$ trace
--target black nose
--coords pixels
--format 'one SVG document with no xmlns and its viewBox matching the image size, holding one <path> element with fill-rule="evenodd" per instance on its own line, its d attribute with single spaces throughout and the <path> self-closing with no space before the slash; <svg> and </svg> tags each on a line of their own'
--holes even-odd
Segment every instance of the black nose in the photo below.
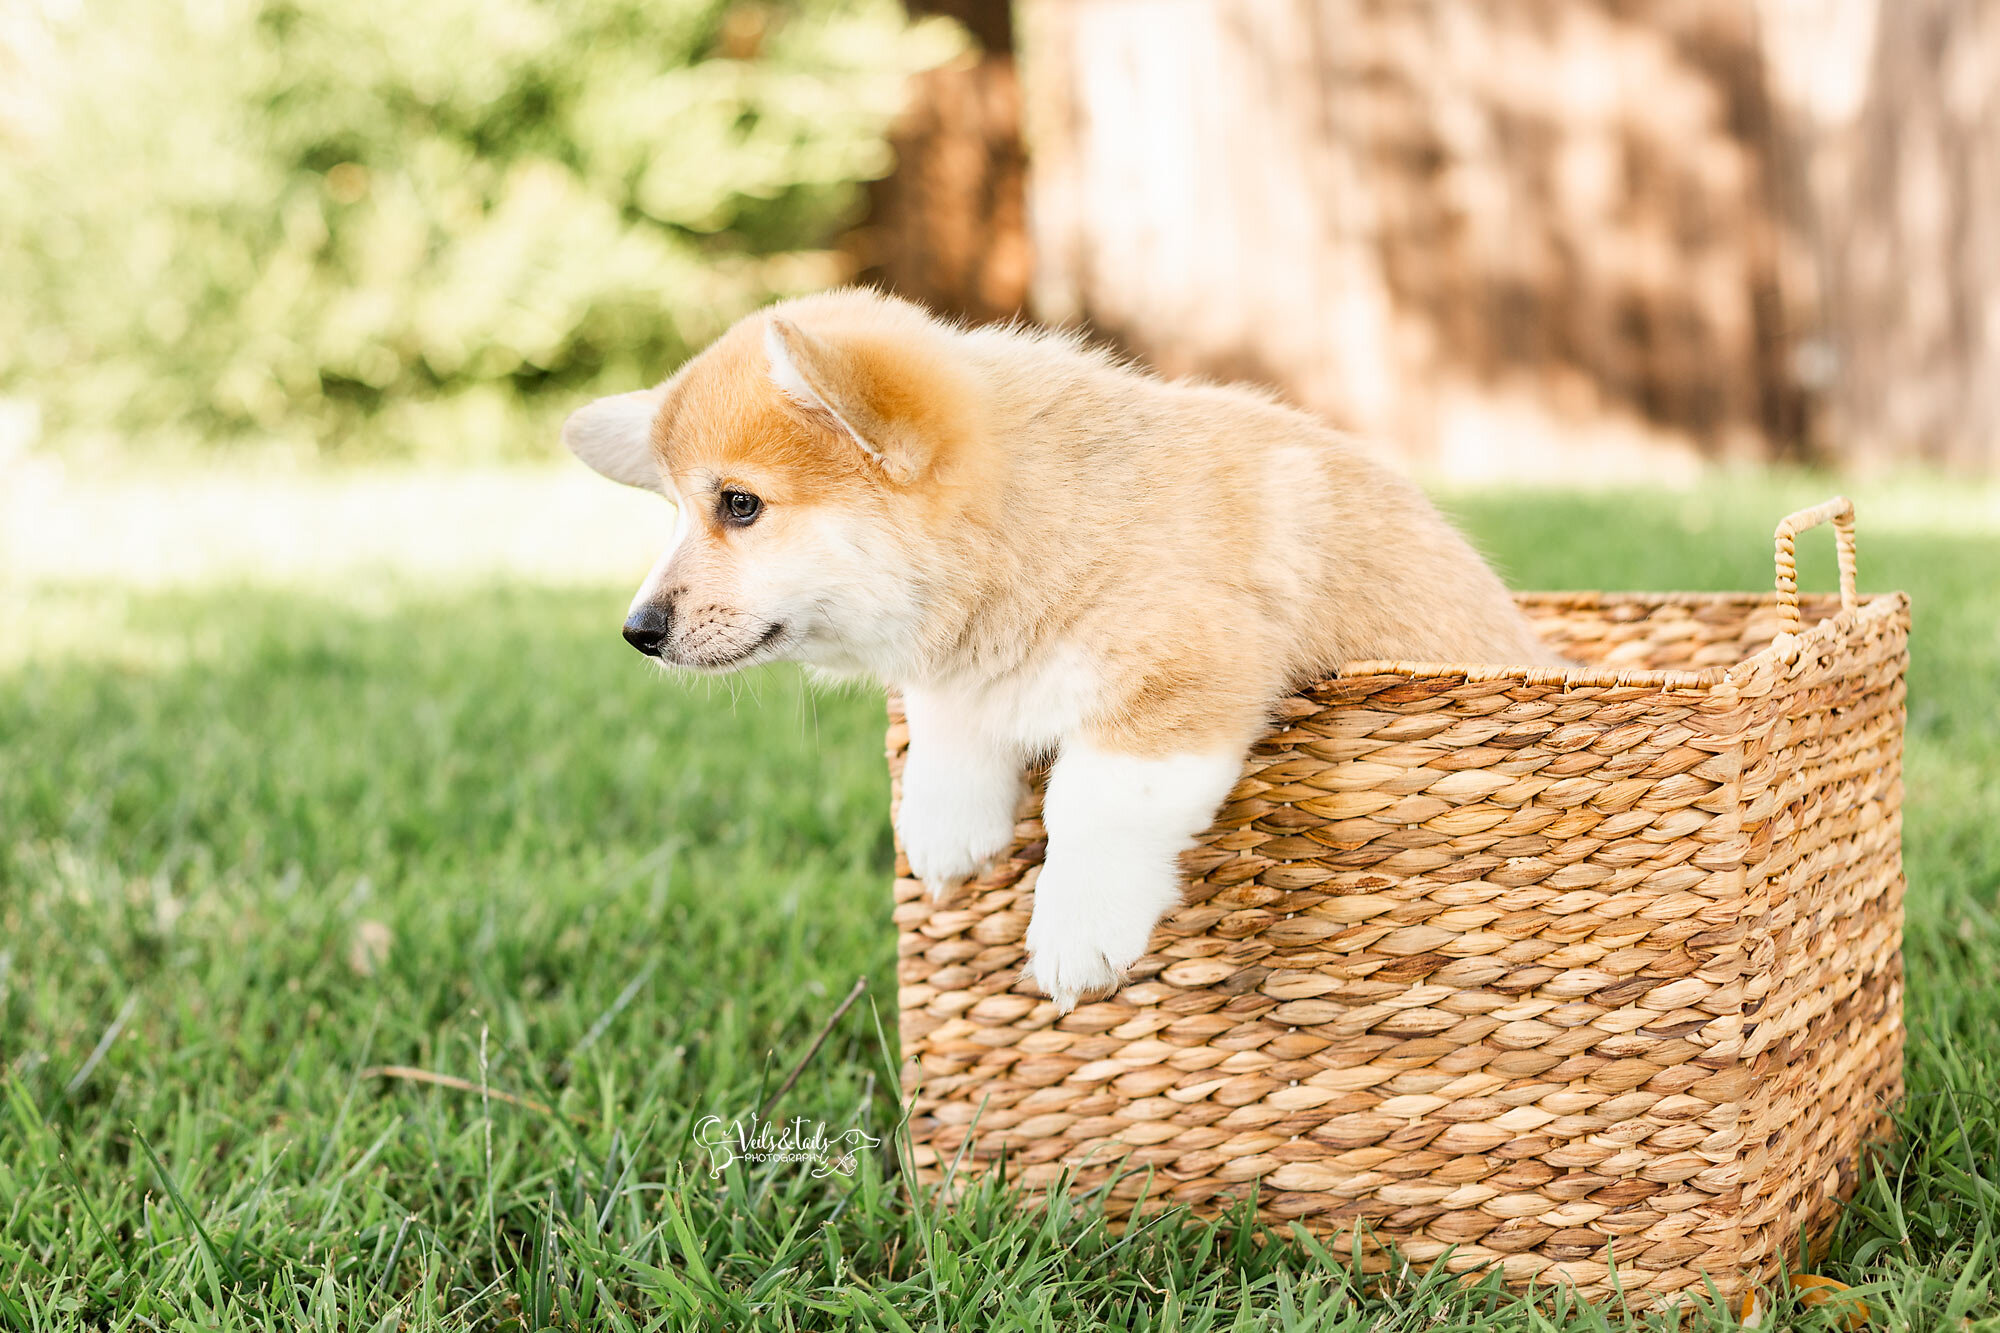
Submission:
<svg viewBox="0 0 2000 1333">
<path fill-rule="evenodd" d="M 623 627 L 623 637 L 637 650 L 647 656 L 657 657 L 668 635 L 671 622 L 671 607 L 649 603 L 631 612 Z"/>
</svg>

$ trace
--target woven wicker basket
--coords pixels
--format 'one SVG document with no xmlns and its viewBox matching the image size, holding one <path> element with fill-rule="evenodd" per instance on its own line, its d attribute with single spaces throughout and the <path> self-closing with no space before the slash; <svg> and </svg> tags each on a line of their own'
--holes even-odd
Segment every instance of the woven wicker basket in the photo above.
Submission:
<svg viewBox="0 0 2000 1333">
<path fill-rule="evenodd" d="M 919 1179 L 954 1183 L 1003 1158 L 1011 1180 L 1111 1187 L 1113 1215 L 1165 1201 L 1217 1212 L 1254 1188 L 1261 1219 L 1361 1238 L 1374 1264 L 1385 1242 L 1419 1263 L 1434 1262 L 1648 1303 L 1713 1282 L 1726 1296 L 1771 1276 L 1801 1236 L 1824 1226 L 1854 1181 L 1859 1151 L 1901 1092 L 1901 762 L 1908 607 L 1904 594 L 1856 596 L 1851 507 L 1843 498 L 1789 517 L 1777 528 L 1777 596 L 1536 594 L 1519 599 L 1545 638 L 1581 670 L 1364 662 L 1287 700 L 1214 826 L 1184 860 L 1189 886 L 1118 993 L 1062 1017 L 1023 975 L 1025 933 L 1045 845 L 1036 790 L 1007 856 L 974 883 L 934 905 L 900 859 L 895 890 L 904 1075 Z M 1797 597 L 1793 535 L 1830 518 L 1839 532 L 1841 597 Z M 894 699 L 887 748 L 898 797 L 907 730 Z"/>
</svg>

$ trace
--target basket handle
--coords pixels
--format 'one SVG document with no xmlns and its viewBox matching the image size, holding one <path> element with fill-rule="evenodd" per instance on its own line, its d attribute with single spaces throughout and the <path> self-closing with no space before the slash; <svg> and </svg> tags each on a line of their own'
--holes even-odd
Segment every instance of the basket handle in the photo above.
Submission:
<svg viewBox="0 0 2000 1333">
<path fill-rule="evenodd" d="M 1816 506 L 1790 514 L 1777 525 L 1774 535 L 1777 604 L 1787 632 L 1798 633 L 1800 623 L 1795 546 L 1796 534 L 1829 521 L 1835 526 L 1841 597 L 1843 612 L 1853 612 L 1858 606 L 1853 504 L 1846 496 L 1837 496 Z"/>
</svg>

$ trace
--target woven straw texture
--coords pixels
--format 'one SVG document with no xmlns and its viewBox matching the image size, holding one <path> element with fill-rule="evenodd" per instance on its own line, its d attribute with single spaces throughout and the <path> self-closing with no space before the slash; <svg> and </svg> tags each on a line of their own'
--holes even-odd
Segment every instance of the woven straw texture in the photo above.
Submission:
<svg viewBox="0 0 2000 1333">
<path fill-rule="evenodd" d="M 1114 1216 L 1169 1201 L 1216 1213 L 1254 1189 L 1261 1219 L 1343 1237 L 1359 1230 L 1369 1263 L 1387 1265 L 1381 1244 L 1430 1263 L 1650 1303 L 1713 1283 L 1727 1296 L 1772 1276 L 1852 1189 L 1859 1154 L 1902 1091 L 1900 801 L 1908 599 L 1854 594 L 1851 508 L 1836 500 L 1779 525 L 1777 596 L 1526 594 L 1520 603 L 1576 671 L 1363 662 L 1286 700 L 1212 829 L 1184 859 L 1188 889 L 1117 993 L 1062 1016 L 1023 975 L 1024 939 L 1045 846 L 1038 775 L 1009 852 L 979 879 L 934 904 L 898 857 L 900 1028 L 918 1178 L 948 1187 L 997 1162 L 1025 1186 L 1105 1184 Z M 1797 597 L 1791 534 L 1827 519 L 1839 524 L 1843 597 Z M 887 746 L 897 799 L 908 730 L 893 698 Z"/>
</svg>

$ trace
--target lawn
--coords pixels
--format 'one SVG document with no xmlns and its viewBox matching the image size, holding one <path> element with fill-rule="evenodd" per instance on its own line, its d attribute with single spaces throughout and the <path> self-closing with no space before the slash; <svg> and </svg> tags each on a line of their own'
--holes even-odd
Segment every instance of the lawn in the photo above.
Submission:
<svg viewBox="0 0 2000 1333">
<path fill-rule="evenodd" d="M 1335 1255 L 1234 1222 L 1114 1236 L 1088 1213 L 1058 1221 L 991 1190 L 946 1213 L 910 1195 L 894 1172 L 894 961 L 881 700 L 866 693 L 814 693 L 788 668 L 726 682 L 676 682 L 646 669 L 616 633 L 652 533 L 632 509 L 569 506 L 538 524 L 531 487 L 436 517 L 326 482 L 349 505 L 305 559 L 178 560 L 233 510 L 157 533 L 182 576 L 156 579 L 145 555 L 0 570 L 0 1323 L 23 1329 L 228 1328 L 1584 1329 L 1644 1322 L 1405 1274 L 1365 1287 Z M 1931 482 L 1849 483 L 1860 513 L 1862 588 L 1909 590 L 1915 607 L 1907 766 L 1909 1096 L 1898 1142 L 1863 1185 L 1817 1270 L 1863 1286 L 1878 1328 L 2000 1328 L 2000 915 L 2000 492 Z M 1452 495 L 1447 503 L 1519 587 L 1766 588 L 1770 529 L 1778 515 L 1836 489 L 1822 478 L 1733 476 L 1674 493 Z M 778 1162 L 711 1174 L 693 1126 L 765 1104 L 861 976 L 868 985 L 778 1101 L 777 1115 L 866 1128 L 886 1142 L 849 1180 Z M 118 551 L 142 513 L 143 489 L 94 509 L 80 550 Z M 1830 540 L 1807 537 L 1806 586 L 1831 587 Z M 546 570 L 511 558 L 498 530 L 550 553 Z M 625 523 L 635 566 L 602 530 Z M 1777 1327 L 1828 1326 L 1781 1307 Z"/>
</svg>

